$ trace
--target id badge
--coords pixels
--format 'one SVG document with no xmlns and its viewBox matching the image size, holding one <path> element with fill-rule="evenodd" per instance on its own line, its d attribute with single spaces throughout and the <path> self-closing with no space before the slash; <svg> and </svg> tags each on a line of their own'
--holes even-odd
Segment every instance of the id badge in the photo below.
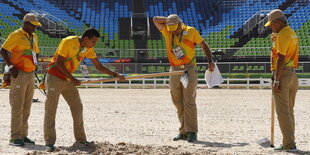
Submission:
<svg viewBox="0 0 310 155">
<path fill-rule="evenodd" d="M 34 64 L 37 65 L 38 65 L 37 56 L 36 57 L 37 54 L 33 51 L 32 50 L 32 55 Z"/>
<path fill-rule="evenodd" d="M 173 49 L 172 50 L 175 56 L 179 59 L 180 59 L 184 57 L 184 54 L 181 47 L 177 46 L 179 47 L 177 47 Z"/>
</svg>

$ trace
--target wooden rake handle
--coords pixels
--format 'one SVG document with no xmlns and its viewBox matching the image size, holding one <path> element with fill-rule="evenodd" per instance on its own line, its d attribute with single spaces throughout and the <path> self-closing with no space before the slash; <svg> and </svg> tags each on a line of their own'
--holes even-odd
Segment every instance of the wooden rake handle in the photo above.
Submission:
<svg viewBox="0 0 310 155">
<path fill-rule="evenodd" d="M 271 101 L 271 137 L 270 146 L 273 147 L 274 147 L 274 134 L 275 118 L 274 119 L 275 115 L 275 102 L 273 98 L 273 92 L 272 92 Z M 274 90 L 270 90 L 272 91 L 273 91 Z"/>
<path fill-rule="evenodd" d="M 150 74 L 141 75 L 125 77 L 125 80 L 139 79 L 144 78 L 158 77 L 162 76 L 179 75 L 183 74 L 187 72 L 186 70 L 182 70 L 184 71 L 180 71 L 166 72 Z M 94 80 L 82 81 L 81 84 L 95 83 L 106 82 L 117 81 L 120 79 L 118 78 L 106 78 L 104 79 Z"/>
</svg>

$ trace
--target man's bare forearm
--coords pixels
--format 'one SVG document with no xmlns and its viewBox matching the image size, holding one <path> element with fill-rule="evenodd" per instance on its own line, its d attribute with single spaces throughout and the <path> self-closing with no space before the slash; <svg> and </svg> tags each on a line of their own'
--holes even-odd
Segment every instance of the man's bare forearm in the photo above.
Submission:
<svg viewBox="0 0 310 155">
<path fill-rule="evenodd" d="M 56 63 L 56 66 L 60 71 L 61 72 L 68 78 L 71 80 L 76 79 L 72 76 L 73 75 L 69 73 L 65 67 L 64 64 L 60 63 Z"/>
<path fill-rule="evenodd" d="M 101 72 L 107 74 L 111 76 L 115 76 L 113 75 L 117 72 L 114 72 L 108 68 L 103 65 L 99 65 L 101 66 L 96 67 L 98 66 L 95 67 Z"/>
<path fill-rule="evenodd" d="M 165 26 L 166 21 L 166 17 L 160 16 L 155 16 L 153 19 L 153 21 L 158 30 L 161 31 Z"/>
<path fill-rule="evenodd" d="M 285 56 L 280 54 L 279 53 L 279 57 L 277 63 L 276 75 L 275 80 L 278 81 L 279 81 L 282 74 L 282 73 L 284 66 L 285 60 Z"/>
<path fill-rule="evenodd" d="M 200 44 L 200 45 L 202 48 L 209 62 L 213 60 L 212 55 L 211 49 L 209 48 L 208 44 L 204 41 L 203 40 Z"/>
<path fill-rule="evenodd" d="M 2 54 L 3 59 L 7 65 L 12 65 L 12 64 L 9 57 L 8 51 L 3 48 L 2 48 L 0 52 L 1 56 Z"/>
<path fill-rule="evenodd" d="M 166 20 L 167 18 L 163 16 L 155 16 L 153 19 L 153 21 L 159 24 L 165 24 L 166 22 Z"/>
<path fill-rule="evenodd" d="M 202 48 L 208 60 L 208 61 L 212 61 L 212 56 L 210 48 L 204 47 Z"/>
</svg>

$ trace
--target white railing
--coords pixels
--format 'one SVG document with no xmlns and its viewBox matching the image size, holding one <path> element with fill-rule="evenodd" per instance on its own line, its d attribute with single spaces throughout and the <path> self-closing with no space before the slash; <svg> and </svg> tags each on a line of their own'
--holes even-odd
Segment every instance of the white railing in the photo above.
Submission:
<svg viewBox="0 0 310 155">
<path fill-rule="evenodd" d="M 169 88 L 169 78 L 144 78 L 142 79 L 138 79 L 130 80 L 123 82 L 113 81 L 115 82 L 105 82 L 88 84 L 84 84 L 80 87 L 85 88 L 112 88 L 117 89 L 122 88 L 126 88 L 133 89 L 131 88 L 150 89 L 156 89 Z M 223 78 L 224 82 L 218 86 L 225 88 L 256 88 L 260 89 L 265 88 L 270 88 L 271 84 L 271 79 L 267 78 Z M 306 78 L 299 78 L 299 87 L 310 87 L 310 79 Z M 207 83 L 206 85 L 205 79 L 199 77 L 198 82 L 198 88 L 207 88 Z M 79 80 L 83 81 L 90 80 L 98 80 L 98 78 L 79 78 Z M 40 83 L 35 78 L 37 86 Z M 2 84 L 2 77 L 0 77 L 0 80 Z"/>
<path fill-rule="evenodd" d="M 125 83 L 116 81 L 109 83 L 102 83 L 88 84 L 82 85 L 86 88 L 116 88 L 114 89 L 121 88 L 143 88 L 141 89 L 151 88 L 155 89 L 162 88 L 168 88 L 169 86 L 169 79 L 167 78 L 148 78 L 144 79 L 141 79 L 129 80 Z M 271 79 L 265 78 L 223 78 L 224 82 L 220 85 L 219 84 L 220 87 L 229 88 L 260 88 L 258 89 L 266 88 L 270 88 L 271 84 Z M 309 87 L 310 85 L 310 79 L 303 78 L 299 78 L 299 87 Z M 205 83 L 205 79 L 199 77 L 198 82 L 198 88 L 207 88 L 207 84 Z M 97 79 L 91 79 L 81 78 L 78 80 L 99 80 Z"/>
</svg>

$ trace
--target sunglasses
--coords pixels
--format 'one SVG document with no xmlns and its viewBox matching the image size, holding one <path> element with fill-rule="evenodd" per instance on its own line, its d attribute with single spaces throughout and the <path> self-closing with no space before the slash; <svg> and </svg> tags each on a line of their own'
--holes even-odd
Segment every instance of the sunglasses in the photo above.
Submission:
<svg viewBox="0 0 310 155">
<path fill-rule="evenodd" d="M 277 21 L 279 20 L 277 19 L 273 20 L 270 24 L 272 24 L 276 22 Z"/>
<path fill-rule="evenodd" d="M 26 22 L 30 24 L 29 25 L 33 27 L 37 27 L 37 26 L 32 24 L 31 22 Z"/>
</svg>

